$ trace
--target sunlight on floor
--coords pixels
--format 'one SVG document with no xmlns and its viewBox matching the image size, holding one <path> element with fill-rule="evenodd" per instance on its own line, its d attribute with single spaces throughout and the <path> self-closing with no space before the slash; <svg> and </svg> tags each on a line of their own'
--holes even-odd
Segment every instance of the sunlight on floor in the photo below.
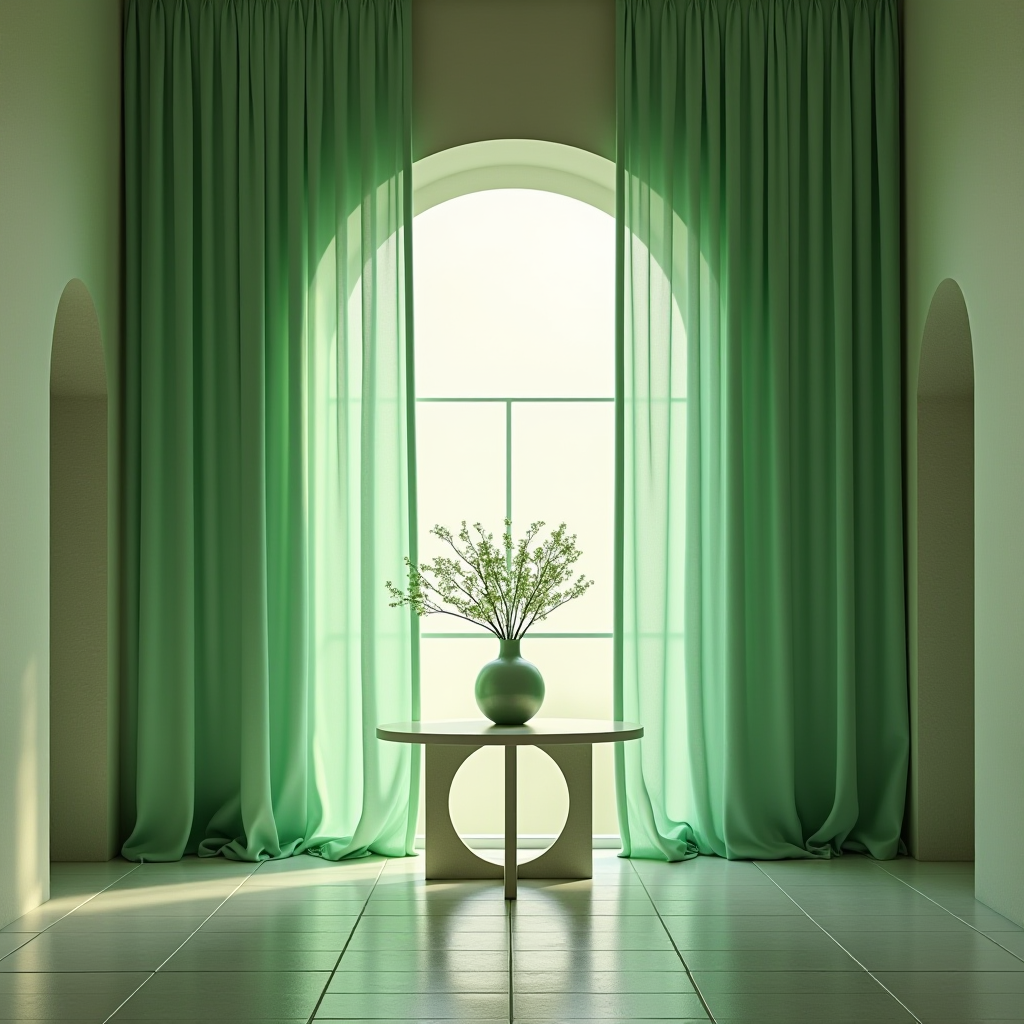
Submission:
<svg viewBox="0 0 1024 1024">
<path fill-rule="evenodd" d="M 919 863 L 908 859 L 882 864 L 855 855 L 828 862 L 728 862 L 708 857 L 677 865 L 620 859 L 598 850 L 593 881 L 520 881 L 520 900 L 506 904 L 500 882 L 429 882 L 423 880 L 423 858 L 328 863 L 308 856 L 258 865 L 190 858 L 174 864 L 53 864 L 53 899 L 0 932 L 0 1020 L 163 1021 L 461 1020 L 466 1021 L 744 1021 L 917 1021 L 947 1024 L 986 1020 L 1024 1020 L 1024 931 L 974 900 L 972 865 Z"/>
</svg>

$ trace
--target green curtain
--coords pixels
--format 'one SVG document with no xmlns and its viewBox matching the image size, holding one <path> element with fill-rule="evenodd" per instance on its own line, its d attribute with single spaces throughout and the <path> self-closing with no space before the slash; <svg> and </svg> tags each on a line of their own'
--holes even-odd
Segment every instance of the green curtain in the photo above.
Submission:
<svg viewBox="0 0 1024 1024">
<path fill-rule="evenodd" d="M 626 854 L 674 860 L 705 852 L 733 858 L 827 857 L 848 849 L 887 859 L 897 853 L 904 809 L 909 749 L 902 528 L 899 137 L 899 50 L 896 0 L 618 0 L 618 102 L 619 378 L 616 711 L 646 725 L 645 739 L 618 752 L 620 815 Z"/>
<path fill-rule="evenodd" d="M 418 717 L 417 634 L 412 616 L 389 608 L 384 582 L 403 576 L 402 555 L 415 550 L 411 376 L 410 0 L 128 0 L 125 27 L 126 276 L 125 611 L 123 762 L 124 855 L 133 860 L 169 860 L 194 851 L 251 861 L 309 850 L 328 857 L 411 853 L 420 767 L 412 749 L 375 740 L 377 723 Z"/>
</svg>

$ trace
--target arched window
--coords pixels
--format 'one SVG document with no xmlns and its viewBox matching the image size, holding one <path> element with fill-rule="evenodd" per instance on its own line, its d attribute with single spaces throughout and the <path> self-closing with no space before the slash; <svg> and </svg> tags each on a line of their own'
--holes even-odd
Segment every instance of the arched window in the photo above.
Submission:
<svg viewBox="0 0 1024 1024">
<path fill-rule="evenodd" d="M 596 581 L 585 597 L 563 608 L 526 635 L 522 654 L 541 668 L 547 687 L 543 716 L 612 718 L 615 321 L 615 224 L 611 215 L 612 167 L 596 157 L 548 144 L 519 142 L 463 147 L 442 155 L 451 173 L 420 176 L 413 233 L 418 517 L 421 561 L 441 552 L 428 530 L 437 522 L 456 529 L 462 520 L 480 521 L 498 536 L 507 516 L 517 537 L 531 521 L 544 520 L 549 528 L 566 521 L 584 553 L 577 569 Z M 422 621 L 422 715 L 425 719 L 479 717 L 472 694 L 476 672 L 497 653 L 493 636 L 437 615 Z M 543 780 L 546 759 L 541 755 L 520 761 L 521 790 L 532 795 L 522 808 L 521 833 L 551 835 L 560 829 L 559 803 Z M 501 810 L 492 806 L 493 778 L 474 786 L 472 777 L 453 790 L 453 816 L 463 832 L 501 834 Z M 596 749 L 594 833 L 617 834 L 611 747 Z"/>
</svg>

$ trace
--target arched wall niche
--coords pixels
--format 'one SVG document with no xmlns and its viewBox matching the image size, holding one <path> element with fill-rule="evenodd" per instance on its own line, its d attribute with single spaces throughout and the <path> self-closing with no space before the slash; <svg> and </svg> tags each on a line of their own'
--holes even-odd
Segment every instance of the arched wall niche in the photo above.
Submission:
<svg viewBox="0 0 1024 1024">
<path fill-rule="evenodd" d="M 588 203 L 610 215 L 615 216 L 615 164 L 609 160 L 573 146 L 532 139 L 501 139 L 471 143 L 444 150 L 415 162 L 413 166 L 413 193 L 414 215 L 450 199 L 469 193 L 491 189 L 515 188 L 536 189 L 565 195 Z"/>
<path fill-rule="evenodd" d="M 116 854 L 116 702 L 111 696 L 108 663 L 108 402 L 104 352 L 98 316 L 85 283 L 73 278 L 63 290 L 55 318 L 50 369 L 50 856 L 52 861 L 106 861 Z"/>
<path fill-rule="evenodd" d="M 910 840 L 911 853 L 920 860 L 974 860 L 974 371 L 972 339 L 966 303 L 957 282 L 947 278 L 939 285 L 931 301 L 922 339 L 917 392 L 917 685 L 912 765 Z"/>
</svg>

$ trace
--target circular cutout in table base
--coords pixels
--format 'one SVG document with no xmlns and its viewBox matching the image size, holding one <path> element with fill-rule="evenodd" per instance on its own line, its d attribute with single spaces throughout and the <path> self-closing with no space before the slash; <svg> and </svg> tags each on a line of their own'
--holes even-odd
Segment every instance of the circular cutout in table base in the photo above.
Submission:
<svg viewBox="0 0 1024 1024">
<path fill-rule="evenodd" d="M 454 777 L 449 796 L 449 809 L 452 825 L 465 845 L 481 858 L 496 864 L 504 864 L 503 847 L 484 848 L 466 843 L 466 836 L 504 836 L 504 747 L 488 746 L 478 750 L 465 760 Z M 542 846 L 519 849 L 517 860 L 521 864 L 534 860 L 551 847 L 564 829 L 569 809 L 568 789 L 560 768 L 542 748 L 521 745 L 518 749 L 517 819 L 520 842 L 524 836 L 542 836 L 549 840 Z"/>
</svg>

